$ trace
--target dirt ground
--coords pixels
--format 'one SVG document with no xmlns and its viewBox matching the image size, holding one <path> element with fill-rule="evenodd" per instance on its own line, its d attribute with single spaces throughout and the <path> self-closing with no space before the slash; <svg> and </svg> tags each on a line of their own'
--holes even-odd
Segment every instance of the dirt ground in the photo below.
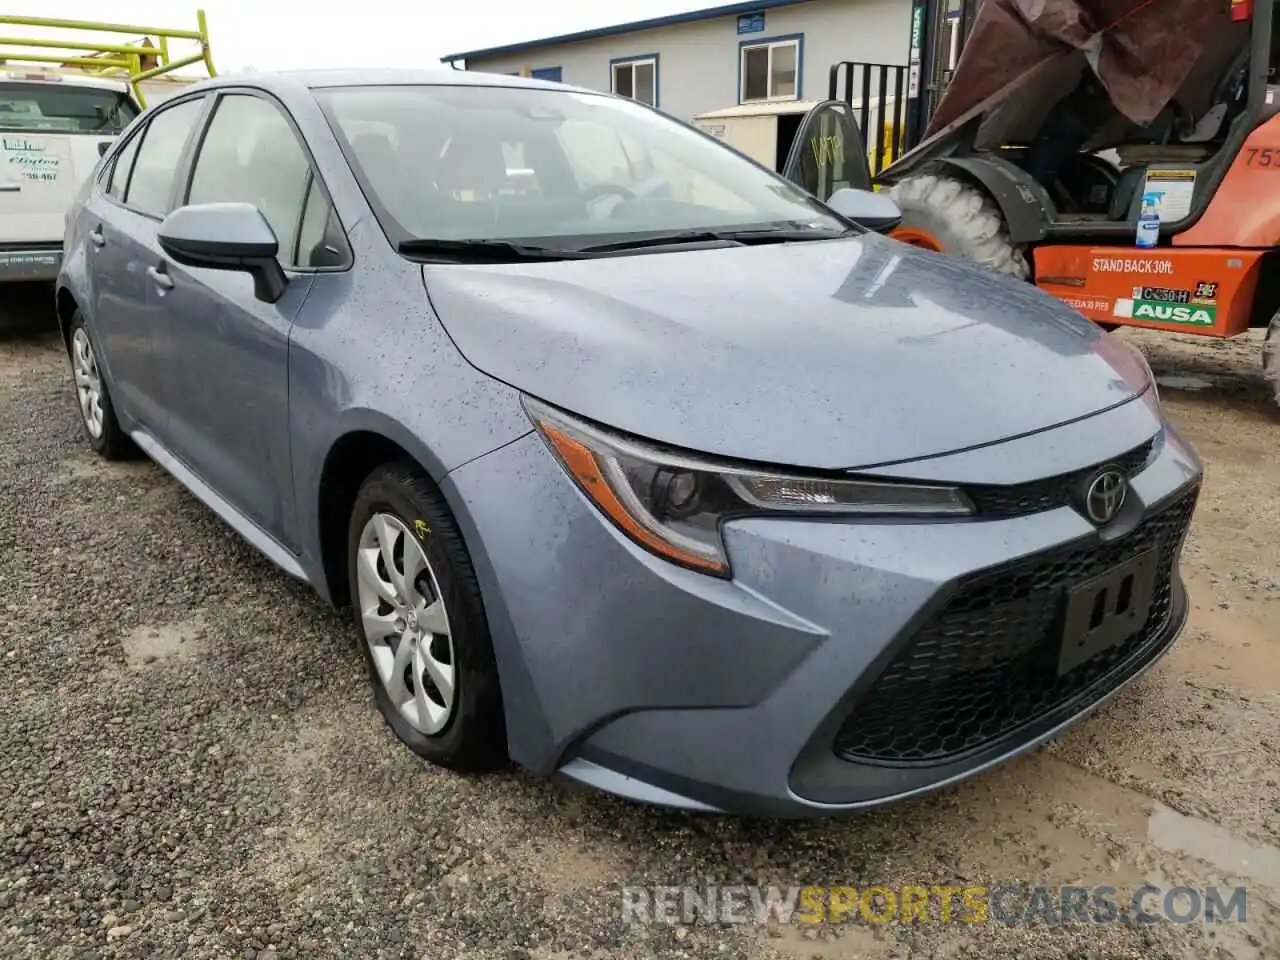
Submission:
<svg viewBox="0 0 1280 960">
<path fill-rule="evenodd" d="M 703 817 L 647 809 L 518 772 L 471 780 L 424 766 L 396 743 L 375 713 L 350 624 L 267 564 L 153 464 L 104 465 L 81 440 L 64 356 L 39 299 L 22 328 L 0 336 L 0 956 L 11 957 L 448 957 L 983 958 L 1262 958 L 1280 955 L 1280 422 L 1258 368 L 1258 340 L 1217 344 L 1177 337 L 1136 335 L 1162 379 L 1164 404 L 1207 461 L 1206 489 L 1183 561 L 1195 605 L 1189 626 L 1169 657 L 1107 709 L 1035 754 L 938 796 L 850 819 L 785 824 Z M 1248 886 L 1246 922 L 1222 924 L 896 924 L 624 926 L 622 885 L 707 884 L 1015 884 Z"/>
</svg>

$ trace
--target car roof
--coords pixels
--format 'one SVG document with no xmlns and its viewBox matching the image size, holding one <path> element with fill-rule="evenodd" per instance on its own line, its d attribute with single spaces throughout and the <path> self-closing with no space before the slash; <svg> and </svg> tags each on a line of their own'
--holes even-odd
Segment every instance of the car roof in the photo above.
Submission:
<svg viewBox="0 0 1280 960">
<path fill-rule="evenodd" d="M 551 90 L 609 96 L 594 90 L 525 77 L 446 68 L 424 69 L 356 68 L 249 72 L 226 74 L 194 85 L 191 91 L 239 85 L 252 85 L 279 92 L 349 87 L 421 85 L 426 86 L 496 86 Z"/>
<path fill-rule="evenodd" d="M 47 69 L 15 63 L 5 65 L 0 62 L 0 85 L 32 84 L 59 84 L 65 86 L 84 87 L 109 90 L 117 92 L 129 92 L 128 84 L 120 80 L 91 76 L 78 71 Z"/>
</svg>

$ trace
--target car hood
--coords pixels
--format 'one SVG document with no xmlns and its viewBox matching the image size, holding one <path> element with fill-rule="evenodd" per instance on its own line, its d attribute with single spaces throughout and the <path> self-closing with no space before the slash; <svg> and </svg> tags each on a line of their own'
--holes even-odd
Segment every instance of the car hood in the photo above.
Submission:
<svg viewBox="0 0 1280 960">
<path fill-rule="evenodd" d="M 1145 390 L 1146 370 L 1129 349 L 1036 288 L 871 234 L 841 240 L 665 252 L 597 259 L 498 265 L 426 265 L 422 271 L 431 302 L 460 351 L 476 368 L 538 398 L 606 426 L 693 451 L 771 464 L 850 470 L 952 452 L 1044 430 L 1121 404 Z"/>
</svg>

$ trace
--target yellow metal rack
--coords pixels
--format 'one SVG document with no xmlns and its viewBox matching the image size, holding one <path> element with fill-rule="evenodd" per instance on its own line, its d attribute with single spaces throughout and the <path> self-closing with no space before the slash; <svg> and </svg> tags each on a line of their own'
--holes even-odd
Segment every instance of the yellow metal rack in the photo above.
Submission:
<svg viewBox="0 0 1280 960">
<path fill-rule="evenodd" d="M 86 21 L 0 15 L 0 24 L 51 30 L 81 31 L 72 39 L 0 36 L 0 65 L 18 62 L 51 64 L 104 76 L 116 76 L 129 83 L 139 103 L 145 107 L 147 102 L 140 86 L 141 82 L 202 62 L 211 78 L 216 75 L 211 53 L 206 18 L 203 10 L 197 10 L 197 29 L 192 31 Z M 174 59 L 169 53 L 170 40 L 196 42 L 200 48 L 197 52 Z M 126 35 L 135 38 L 128 42 L 102 42 L 84 37 L 85 33 Z M 75 51 L 71 55 L 55 51 Z"/>
</svg>

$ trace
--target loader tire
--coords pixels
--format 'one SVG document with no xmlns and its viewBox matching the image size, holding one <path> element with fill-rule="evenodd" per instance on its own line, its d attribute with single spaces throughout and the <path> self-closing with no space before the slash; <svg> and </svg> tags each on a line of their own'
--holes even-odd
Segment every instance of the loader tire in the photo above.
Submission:
<svg viewBox="0 0 1280 960">
<path fill-rule="evenodd" d="M 904 242 L 934 250 L 1019 279 L 1029 279 L 1030 269 L 1022 250 L 1012 242 L 999 207 L 981 190 L 956 178 L 930 173 L 926 173 L 906 179 L 892 186 L 890 194 L 903 213 L 902 223 L 889 234 Z"/>
<path fill-rule="evenodd" d="M 1275 403 L 1280 406 L 1280 312 L 1276 313 L 1270 323 L 1263 346 L 1263 364 L 1264 376 L 1271 386 L 1274 394 Z"/>
</svg>

